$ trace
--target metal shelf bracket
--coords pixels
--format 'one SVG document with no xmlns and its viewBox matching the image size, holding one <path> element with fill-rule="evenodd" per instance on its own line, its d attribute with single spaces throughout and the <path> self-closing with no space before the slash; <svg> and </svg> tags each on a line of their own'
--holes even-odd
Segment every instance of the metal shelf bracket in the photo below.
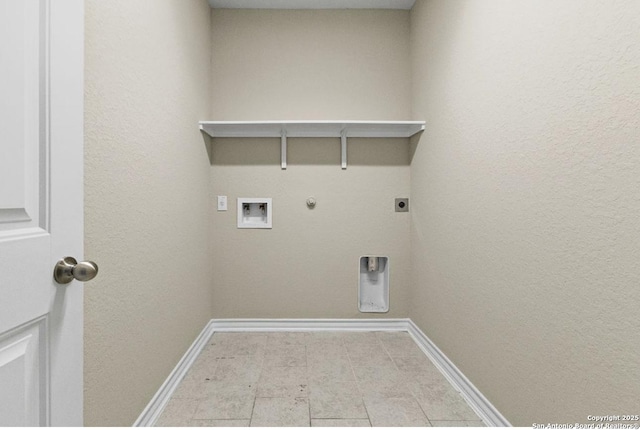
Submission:
<svg viewBox="0 0 640 430">
<path fill-rule="evenodd" d="M 286 171 L 287 167 L 287 137 L 286 130 L 283 129 L 281 133 L 281 169 Z"/>
<path fill-rule="evenodd" d="M 346 130 L 342 130 L 341 135 L 341 160 L 342 170 L 346 170 L 347 168 L 347 135 Z"/>
</svg>

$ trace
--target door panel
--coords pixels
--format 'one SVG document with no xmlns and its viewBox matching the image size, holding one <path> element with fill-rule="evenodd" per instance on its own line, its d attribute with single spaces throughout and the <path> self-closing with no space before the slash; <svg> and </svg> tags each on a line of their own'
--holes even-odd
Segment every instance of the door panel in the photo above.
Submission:
<svg viewBox="0 0 640 430">
<path fill-rule="evenodd" d="M 0 0 L 0 69 L 2 73 L 0 81 L 0 215 L 0 293 L 3 297 L 0 310 L 0 426 L 42 426 L 48 424 L 48 402 L 46 397 L 49 387 L 49 377 L 46 365 L 48 346 L 45 322 L 50 310 L 50 268 L 51 238 L 47 230 L 49 178 L 47 174 L 47 155 L 50 147 L 46 130 L 47 97 L 45 84 L 48 79 L 46 65 L 46 35 L 44 23 L 47 11 L 46 2 L 39 0 Z"/>
<path fill-rule="evenodd" d="M 46 135 L 43 131 L 46 119 L 44 113 L 45 106 L 41 106 L 41 100 L 45 95 L 46 70 L 45 66 L 46 54 L 44 33 L 41 29 L 41 23 L 45 19 L 46 7 L 40 0 L 24 0 L 20 2 L 13 0 L 0 0 L 0 68 L 2 75 L 0 82 L 0 111 L 2 115 L 0 122 L 0 136 L 2 136 L 2 156 L 0 156 L 0 232 L 26 228 L 43 227 L 46 213 L 44 206 L 46 194 L 46 183 L 41 183 L 41 178 L 45 179 L 44 171 L 47 148 Z"/>
<path fill-rule="evenodd" d="M 15 235 L 9 239 L 0 239 L 0 247 L 2 258 L 0 258 L 0 273 L 12 272 L 22 274 L 11 279 L 2 279 L 1 283 L 3 302 L 0 306 L 0 337 L 4 333 L 47 314 L 49 310 L 49 294 L 50 282 L 44 283 L 42 281 L 52 276 L 43 263 L 48 260 L 50 252 L 50 238 L 48 234 L 42 234 L 29 237 L 25 235 Z M 0 417 L 0 426 L 2 426 L 1 415 Z"/>
<path fill-rule="evenodd" d="M 38 0 L 0 0 L 0 68 L 3 72 L 0 81 L 0 137 L 0 247 L 3 257 L 0 261 L 0 267 L 5 267 L 2 273 L 10 271 L 23 275 L 2 279 L 3 292 L 11 307 L 11 312 L 0 312 L 0 328 L 14 328 L 44 315 L 49 311 L 49 288 L 47 268 L 44 263 L 49 256 L 50 236 L 44 229 L 48 211 L 45 191 L 49 188 L 45 159 L 49 148 L 46 134 L 41 132 L 47 117 L 41 117 L 41 99 L 45 98 L 44 83 L 47 79 L 43 51 L 44 43 L 44 33 L 40 28 L 46 13 L 45 3 Z"/>
<path fill-rule="evenodd" d="M 0 386 L 9 388 L 0 391 L 0 415 L 5 426 L 42 426 L 47 424 L 46 393 L 47 389 L 46 348 L 47 343 L 46 338 L 45 319 L 40 319 L 4 335 L 0 340 Z"/>
<path fill-rule="evenodd" d="M 53 268 L 56 261 L 69 255 L 82 260 L 83 222 L 83 176 L 83 0 L 0 0 L 0 426 L 82 426 L 82 286 L 75 281 L 65 286 L 57 285 L 53 279 Z"/>
</svg>

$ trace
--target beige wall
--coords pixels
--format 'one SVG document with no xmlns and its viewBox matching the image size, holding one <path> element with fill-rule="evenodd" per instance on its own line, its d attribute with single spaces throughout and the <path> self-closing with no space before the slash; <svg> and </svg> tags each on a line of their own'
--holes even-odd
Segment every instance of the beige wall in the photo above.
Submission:
<svg viewBox="0 0 640 430">
<path fill-rule="evenodd" d="M 212 117 L 218 120 L 406 120 L 410 114 L 409 11 L 357 10 L 213 10 Z"/>
<path fill-rule="evenodd" d="M 349 168 L 345 172 L 340 169 L 340 145 L 338 139 L 289 139 L 289 169 L 280 170 L 280 139 L 213 139 L 212 189 L 209 196 L 228 195 L 229 212 L 213 211 L 211 218 L 214 272 L 214 315 L 219 318 L 354 317 L 406 316 L 408 308 L 409 258 L 409 215 L 394 213 L 394 198 L 409 196 L 409 155 L 407 139 L 349 139 Z M 338 119 L 405 120 L 410 116 L 409 17 L 408 11 L 280 11 L 214 10 L 213 15 L 212 120 Z M 358 259 L 365 254 L 389 255 L 391 271 L 391 311 L 387 314 L 359 314 L 357 304 Z M 236 201 L 237 197 L 272 197 L 274 206 L 273 230 L 237 230 L 236 225 Z M 304 203 L 309 196 L 316 197 L 318 204 L 315 210 L 309 210 Z"/>
<path fill-rule="evenodd" d="M 411 15 L 414 102 L 413 117 L 428 120 L 428 127 L 414 153 L 411 167 L 413 284 L 410 316 L 515 426 L 535 423 L 586 421 L 589 414 L 620 414 L 637 410 L 640 397 L 640 287 L 639 221 L 640 205 L 640 87 L 638 79 L 640 68 L 640 1 L 487 1 L 419 0 Z"/>
<path fill-rule="evenodd" d="M 86 5 L 86 95 L 85 254 L 100 264 L 100 275 L 85 289 L 85 426 L 130 426 L 211 316 L 211 270 L 208 234 L 210 211 L 210 169 L 205 145 L 197 127 L 197 121 L 208 115 L 210 71 L 210 16 L 207 0 L 89 0 Z"/>
<path fill-rule="evenodd" d="M 365 253 L 385 254 L 391 257 L 391 317 L 411 317 L 513 424 L 584 421 L 589 414 L 634 413 L 640 393 L 640 320 L 635 317 L 640 302 L 637 212 L 640 208 L 639 90 L 637 75 L 640 64 L 638 1 L 504 1 L 418 0 L 413 11 L 214 11 L 211 16 L 205 0 L 87 1 L 86 108 L 86 255 L 101 264 L 100 277 L 86 287 L 85 425 L 130 425 L 210 317 L 365 317 L 357 311 L 357 258 Z M 348 171 L 340 170 L 338 139 L 289 139 L 289 170 L 280 171 L 278 139 L 215 139 L 210 148 L 211 161 L 196 125 L 198 120 L 363 119 L 405 120 L 427 120 L 427 132 L 410 148 L 403 139 L 350 139 Z M 273 197 L 274 230 L 236 230 L 236 197 Z M 393 213 L 393 198 L 411 196 L 411 214 Z M 215 195 L 229 196 L 229 212 L 215 212 Z M 312 212 L 304 203 L 311 195 L 319 204 Z"/>
</svg>

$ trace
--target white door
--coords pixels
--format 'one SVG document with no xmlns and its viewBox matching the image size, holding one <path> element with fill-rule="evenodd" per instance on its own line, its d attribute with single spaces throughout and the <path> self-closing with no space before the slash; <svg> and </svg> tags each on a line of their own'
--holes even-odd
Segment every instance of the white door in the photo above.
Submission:
<svg viewBox="0 0 640 430">
<path fill-rule="evenodd" d="M 53 280 L 54 263 L 66 256 L 81 258 L 83 253 L 83 15 L 83 0 L 0 0 L 0 426 L 82 426 L 83 372 L 82 342 L 83 306 L 82 285 L 76 281 L 63 286 Z"/>
</svg>

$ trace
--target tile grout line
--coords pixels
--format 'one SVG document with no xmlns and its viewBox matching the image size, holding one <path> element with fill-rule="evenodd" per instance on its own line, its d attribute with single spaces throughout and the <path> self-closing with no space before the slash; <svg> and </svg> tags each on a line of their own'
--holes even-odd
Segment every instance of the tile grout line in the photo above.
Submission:
<svg viewBox="0 0 640 430">
<path fill-rule="evenodd" d="M 252 408 L 251 415 L 249 419 L 249 425 L 250 427 L 253 421 L 253 418 L 255 407 L 257 396 L 257 391 L 255 396 L 254 394 L 254 396 Z"/>
<path fill-rule="evenodd" d="M 344 348 L 349 362 L 350 369 L 354 378 L 355 383 L 360 395 L 362 403 L 367 414 L 367 419 L 371 427 L 373 427 L 368 409 L 364 398 L 364 394 L 362 390 L 358 381 L 357 375 L 355 373 L 354 367 L 347 347 L 343 338 L 342 343 Z"/>
<path fill-rule="evenodd" d="M 426 419 L 430 426 L 432 426 L 431 421 L 422 407 L 415 397 L 413 390 L 411 390 L 411 396 L 419 407 Z M 396 368 L 399 372 L 402 372 L 399 368 L 394 358 L 390 355 L 386 346 L 383 341 L 381 342 L 388 355 L 389 355 Z M 415 341 L 411 340 L 415 343 Z"/>
<path fill-rule="evenodd" d="M 257 398 L 259 382 L 261 378 L 264 369 L 264 365 L 266 357 L 267 346 L 269 341 L 269 337 L 267 333 L 266 340 L 264 346 L 264 355 L 260 363 L 260 373 L 255 384 L 255 391 L 252 408 L 251 415 L 249 421 L 249 426 L 253 425 L 252 424 Z"/>
<path fill-rule="evenodd" d="M 415 395 L 412 389 L 411 392 L 411 397 L 419 407 L 425 418 L 431 427 L 432 427 L 432 423 L 427 414 L 420 403 L 415 396 Z M 385 344 L 381 340 L 381 343 L 383 347 L 391 359 L 398 372 L 402 372 L 397 365 L 397 364 L 393 357 L 390 355 L 388 350 Z M 412 342 L 417 345 L 413 339 L 411 338 Z M 405 332 L 408 334 L 408 331 Z"/>
<path fill-rule="evenodd" d="M 384 342 L 383 343 L 381 339 L 380 342 L 383 348 L 391 360 L 395 367 L 399 372 L 402 371 L 398 368 L 397 364 L 394 359 L 390 354 Z"/>
<path fill-rule="evenodd" d="M 369 425 L 373 426 L 368 408 L 364 400 L 365 395 L 355 372 L 354 359 L 350 356 L 346 341 L 343 337 L 338 344 L 344 348 L 352 375 L 367 414 L 367 418 Z M 263 354 L 246 354 L 255 357 L 260 365 L 258 377 L 256 384 L 251 413 L 249 419 L 250 426 L 254 418 L 258 392 L 257 391 L 260 380 L 265 370 L 266 358 L 266 346 L 271 339 L 267 336 L 264 349 Z M 394 365 L 394 369 L 398 372 L 403 373 L 395 359 L 405 357 L 401 356 L 395 357 L 391 356 L 389 346 L 380 338 L 376 334 L 376 343 L 379 343 Z M 308 391 L 310 392 L 309 379 L 310 339 L 304 343 L 305 363 L 305 373 Z M 207 357 L 207 372 L 211 369 L 215 374 L 218 369 L 220 362 L 215 356 Z M 433 421 L 429 418 L 422 405 L 417 400 L 414 388 L 409 391 L 418 405 L 429 425 L 433 427 L 433 422 L 438 422 L 438 420 Z M 188 422 L 205 420 L 196 420 L 197 407 L 191 414 L 182 415 Z M 308 411 L 309 417 L 309 426 L 312 426 L 313 419 L 310 406 L 311 400 L 307 394 Z M 462 419 L 457 421 L 468 424 L 478 421 L 483 423 L 482 419 L 476 420 L 466 420 Z M 208 344 L 199 352 L 198 357 L 205 355 L 206 349 L 213 344 Z M 251 342 L 244 340 L 243 343 L 250 346 Z M 413 344 L 417 344 L 416 339 L 411 338 Z M 199 403 L 204 399 L 194 399 Z M 222 421 L 233 420 L 235 419 L 221 419 Z M 207 343 L 213 340 L 213 332 L 212 336 Z M 357 348 L 358 344 L 350 344 Z M 296 367 L 294 366 L 283 366 L 286 367 Z M 205 384 L 201 380 L 200 384 Z M 174 400 L 172 395 L 170 400 Z M 187 374 L 184 379 L 189 375 Z"/>
<path fill-rule="evenodd" d="M 309 379 L 309 365 L 308 367 L 309 359 L 308 342 L 306 342 L 304 346 L 305 350 L 305 372 L 307 388 L 307 400 L 309 415 L 309 427 L 313 426 L 312 425 L 311 406 L 311 389 Z"/>
<path fill-rule="evenodd" d="M 433 425 L 426 412 L 420 403 L 415 398 L 415 396 L 412 392 L 412 395 L 414 399 L 418 405 L 420 409 L 424 415 L 431 427 L 433 427 Z"/>
<path fill-rule="evenodd" d="M 417 399 L 415 394 L 413 390 L 411 390 L 411 393 L 412 397 L 416 402 L 427 420 L 431 427 L 433 427 L 433 425 L 429 417 L 419 401 Z M 414 339 L 409 335 L 412 342 L 417 346 L 418 346 Z M 397 368 L 397 365 L 394 359 L 394 365 L 395 363 Z M 409 334 L 408 332 L 407 330 L 407 334 Z M 400 371 L 399 367 L 398 370 Z M 392 359 L 393 361 L 393 356 Z"/>
<path fill-rule="evenodd" d="M 212 357 L 206 357 L 207 375 L 211 374 L 212 376 L 215 372 L 218 363 L 216 358 Z M 193 411 L 187 422 L 191 423 L 196 420 L 195 416 L 201 403 L 206 400 L 207 396 L 203 398 L 194 398 L 196 406 Z M 194 362 L 194 365 L 198 358 L 202 357 L 209 346 L 211 341 L 213 337 L 213 332 L 207 341 L 207 342 L 199 353 Z M 209 360 L 214 359 L 213 365 L 214 363 L 213 369 L 211 369 L 211 373 L 209 373 Z M 187 378 L 190 372 L 187 372 L 181 383 Z M 199 386 L 206 383 L 200 380 Z M 206 393 L 206 389 L 202 391 Z M 171 398 L 173 400 L 173 394 Z"/>
</svg>

